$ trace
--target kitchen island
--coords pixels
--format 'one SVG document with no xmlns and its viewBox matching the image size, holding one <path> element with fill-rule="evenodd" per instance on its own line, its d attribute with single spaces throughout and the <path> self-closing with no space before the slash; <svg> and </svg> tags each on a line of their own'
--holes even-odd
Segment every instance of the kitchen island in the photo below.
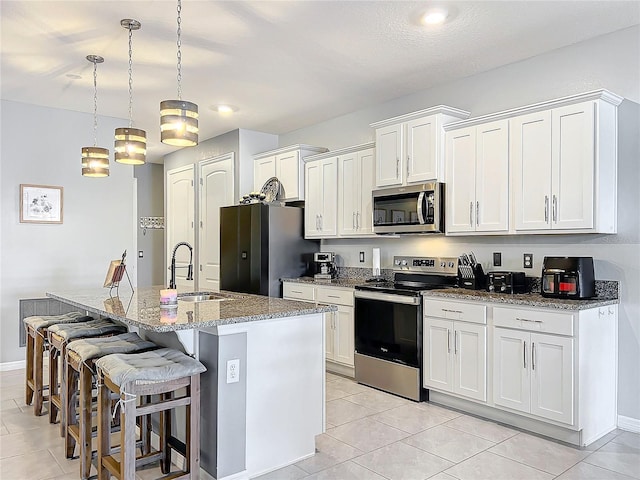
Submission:
<svg viewBox="0 0 640 480">
<path fill-rule="evenodd" d="M 189 292 L 180 293 L 177 308 L 169 309 L 160 308 L 160 286 L 119 292 L 120 296 L 110 296 L 107 290 L 99 289 L 47 292 L 47 296 L 89 312 L 125 323 L 131 330 L 160 345 L 180 349 L 198 358 L 208 369 L 201 377 L 201 465 L 205 478 L 232 479 L 251 478 L 296 462 L 315 453 L 315 436 L 323 432 L 325 424 L 324 399 L 325 369 L 324 313 L 336 310 L 336 306 L 319 306 L 276 298 L 226 292 L 211 292 L 211 299 L 196 302 L 187 300 Z"/>
</svg>

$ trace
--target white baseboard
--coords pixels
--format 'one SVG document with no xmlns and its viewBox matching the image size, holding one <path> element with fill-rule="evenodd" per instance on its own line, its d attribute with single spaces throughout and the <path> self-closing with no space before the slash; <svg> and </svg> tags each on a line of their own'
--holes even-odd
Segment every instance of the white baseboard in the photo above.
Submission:
<svg viewBox="0 0 640 480">
<path fill-rule="evenodd" d="M 618 418 L 617 425 L 619 429 L 636 433 L 640 433 L 640 419 L 633 418 L 631 417 L 627 417 L 619 415 Z"/>
<path fill-rule="evenodd" d="M 8 362 L 0 363 L 0 372 L 2 371 L 6 371 L 17 370 L 26 368 L 26 363 L 25 359 L 20 361 Z"/>
</svg>

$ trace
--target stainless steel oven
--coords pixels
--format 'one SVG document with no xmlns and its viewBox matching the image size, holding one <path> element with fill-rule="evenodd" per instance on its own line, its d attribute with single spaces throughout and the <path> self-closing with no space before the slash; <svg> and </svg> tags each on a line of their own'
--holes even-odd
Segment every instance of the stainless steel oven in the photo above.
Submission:
<svg viewBox="0 0 640 480">
<path fill-rule="evenodd" d="M 417 185 L 395 188 L 374 190 L 372 194 L 373 210 L 373 232 L 379 234 L 422 233 L 444 233 L 444 184 L 437 182 L 429 182 Z"/>
<path fill-rule="evenodd" d="M 422 296 L 423 291 L 435 288 L 441 288 L 455 285 L 457 280 L 457 258 L 405 257 L 394 257 L 394 281 L 356 286 L 355 295 L 355 373 L 356 381 L 417 401 L 425 400 L 425 393 L 422 387 L 422 364 L 423 354 L 422 331 L 423 319 Z"/>
</svg>

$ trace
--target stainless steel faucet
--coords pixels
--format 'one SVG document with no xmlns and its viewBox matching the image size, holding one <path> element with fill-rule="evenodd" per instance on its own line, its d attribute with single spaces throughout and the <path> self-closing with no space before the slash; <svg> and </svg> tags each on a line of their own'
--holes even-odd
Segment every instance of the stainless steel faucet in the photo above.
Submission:
<svg viewBox="0 0 640 480">
<path fill-rule="evenodd" d="M 176 267 L 175 262 L 175 258 L 177 249 L 181 246 L 185 246 L 189 248 L 190 252 L 190 259 L 187 273 L 186 280 L 193 280 L 193 267 L 192 263 L 193 255 L 193 247 L 189 243 L 185 242 L 179 242 L 174 248 L 172 253 L 171 264 L 170 271 L 171 269 L 171 274 L 169 286 L 170 289 L 176 289 L 175 276 L 175 268 L 186 268 L 184 267 Z"/>
</svg>

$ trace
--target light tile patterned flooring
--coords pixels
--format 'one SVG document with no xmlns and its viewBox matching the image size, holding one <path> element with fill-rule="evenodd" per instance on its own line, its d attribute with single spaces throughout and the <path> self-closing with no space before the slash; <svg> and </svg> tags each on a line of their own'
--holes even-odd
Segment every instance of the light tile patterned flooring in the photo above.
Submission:
<svg viewBox="0 0 640 480">
<path fill-rule="evenodd" d="M 360 385 L 349 379 L 327 373 L 327 432 L 316 439 L 317 452 L 315 456 L 263 476 L 259 480 L 289 480 L 306 479 L 339 480 L 383 479 L 394 480 L 502 480 L 546 479 L 571 480 L 619 480 L 640 479 L 640 435 L 617 430 L 584 450 L 573 448 L 532 435 L 427 403 L 416 403 Z M 46 416 L 34 418 L 31 407 L 24 405 L 24 370 L 0 372 L 0 480 L 69 480 L 78 478 L 78 460 L 66 460 L 58 425 L 50 425 Z M 146 480 L 161 476 L 156 468 L 139 472 L 138 480 Z"/>
</svg>

